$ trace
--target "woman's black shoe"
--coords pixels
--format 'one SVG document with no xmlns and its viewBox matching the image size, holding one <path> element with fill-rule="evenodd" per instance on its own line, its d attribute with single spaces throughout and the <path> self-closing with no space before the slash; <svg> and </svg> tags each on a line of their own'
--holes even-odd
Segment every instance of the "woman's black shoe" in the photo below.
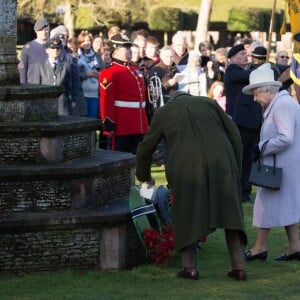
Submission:
<svg viewBox="0 0 300 300">
<path fill-rule="evenodd" d="M 300 251 L 294 253 L 293 254 L 287 255 L 286 256 L 286 252 L 284 255 L 277 257 L 274 258 L 274 260 L 279 261 L 285 261 L 296 260 L 300 260 Z"/>
<path fill-rule="evenodd" d="M 247 252 L 246 250 L 245 256 L 245 260 L 250 261 L 254 260 L 259 259 L 263 261 L 265 261 L 267 259 L 268 253 L 269 252 L 265 251 L 254 255 L 253 256 L 250 250 L 248 250 Z"/>
</svg>

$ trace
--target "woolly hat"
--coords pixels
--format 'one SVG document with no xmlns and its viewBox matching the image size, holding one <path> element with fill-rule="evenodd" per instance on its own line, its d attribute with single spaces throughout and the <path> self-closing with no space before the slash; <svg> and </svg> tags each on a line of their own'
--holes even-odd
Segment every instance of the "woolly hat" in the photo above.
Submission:
<svg viewBox="0 0 300 300">
<path fill-rule="evenodd" d="M 276 86 L 281 87 L 282 83 L 279 81 L 275 81 L 274 78 L 274 72 L 271 68 L 271 64 L 269 63 L 265 63 L 250 73 L 249 80 L 249 85 L 245 86 L 242 90 L 243 93 L 249 95 L 253 95 L 253 89 L 260 87 L 267 86 Z"/>
<path fill-rule="evenodd" d="M 192 58 L 197 58 L 200 62 L 201 58 L 201 57 L 196 51 L 192 50 L 189 52 L 188 59 L 188 61 L 189 63 Z"/>
<path fill-rule="evenodd" d="M 60 34 L 64 34 L 69 32 L 68 28 L 67 27 L 63 25 L 60 25 L 54 28 L 50 31 L 50 38 L 52 38 Z"/>
</svg>

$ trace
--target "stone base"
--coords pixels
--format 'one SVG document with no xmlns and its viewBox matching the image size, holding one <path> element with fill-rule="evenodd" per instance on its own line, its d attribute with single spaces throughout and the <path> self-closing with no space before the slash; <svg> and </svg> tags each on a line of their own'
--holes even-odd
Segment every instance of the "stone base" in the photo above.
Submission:
<svg viewBox="0 0 300 300">
<path fill-rule="evenodd" d="M 39 122 L 18 122 L 10 123 L 0 122 L 0 164 L 41 164 L 61 162 L 65 162 L 71 160 L 90 157 L 95 154 L 96 136 L 96 131 L 100 126 L 100 120 L 88 118 L 83 118 L 67 116 L 60 116 L 54 120 Z"/>
<path fill-rule="evenodd" d="M 132 222 L 127 199 L 125 199 L 113 204 L 88 210 L 73 211 L 69 212 L 25 213 L 2 215 L 0 222 L 0 275 L 15 275 L 23 273 L 35 272 L 69 270 L 99 270 L 103 271 L 124 269 L 133 267 L 142 261 L 144 253 Z"/>
<path fill-rule="evenodd" d="M 130 187 L 134 181 L 135 158 L 132 154 L 114 151 L 102 150 L 97 150 L 95 155 L 89 158 L 78 160 L 74 160 L 63 163 L 36 165 L 0 165 L 0 220 L 1 218 L 1 213 L 37 212 L 48 211 L 66 211 L 72 209 L 82 209 L 97 205 L 106 205 L 129 195 Z"/>
<path fill-rule="evenodd" d="M 9 122 L 32 121 L 52 120 L 58 117 L 58 97 L 64 92 L 64 88 L 60 86 L 50 86 L 32 85 L 24 84 L 26 85 L 0 86 L 0 122 Z"/>
<path fill-rule="evenodd" d="M 95 155 L 89 158 L 60 163 L 37 165 L 0 165 L 0 275 L 11 274 L 18 274 L 26 272 L 54 271 L 70 269 L 99 270 L 116 270 L 133 267 L 138 264 L 144 253 L 134 227 L 128 205 L 128 197 L 130 188 L 134 181 L 135 158 L 132 154 L 114 151 L 97 150 Z"/>
</svg>

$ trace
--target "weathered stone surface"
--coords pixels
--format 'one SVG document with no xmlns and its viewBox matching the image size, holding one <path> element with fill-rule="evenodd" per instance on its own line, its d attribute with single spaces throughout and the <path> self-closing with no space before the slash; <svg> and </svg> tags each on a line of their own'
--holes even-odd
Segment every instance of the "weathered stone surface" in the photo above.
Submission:
<svg viewBox="0 0 300 300">
<path fill-rule="evenodd" d="M 81 269 L 98 270 L 115 270 L 133 267 L 139 263 L 142 257 L 141 245 L 137 237 L 128 208 L 127 201 L 122 200 L 113 204 L 91 210 L 81 210 L 65 212 L 51 212 L 40 214 L 21 213 L 4 215 L 0 220 L 0 270 L 0 275 L 24 273 L 42 271 L 55 271 L 69 269 L 77 270 Z"/>
<path fill-rule="evenodd" d="M 99 120 L 84 118 L 77 118 L 64 116 L 51 121 L 35 122 L 24 122 L 4 123 L 0 123 L 0 154 L 0 164 L 7 163 L 7 164 L 18 163 L 41 163 L 64 162 L 69 160 L 89 157 L 95 154 L 96 136 L 95 131 L 99 128 L 100 124 Z"/>
<path fill-rule="evenodd" d="M 19 76 L 17 66 L 18 63 L 16 51 L 17 35 L 17 30 L 16 32 L 17 24 L 16 12 L 17 0 L 1 0 L 0 5 L 0 10 L 1 14 L 0 21 L 0 85 L 11 83 L 15 83 L 19 81 Z"/>
<path fill-rule="evenodd" d="M 56 86 L 56 87 L 32 85 L 16 85 L 14 86 L 0 86 L 0 122 L 37 121 L 49 120 L 56 119 L 58 115 L 58 96 L 64 91 L 64 87 Z"/>
<path fill-rule="evenodd" d="M 98 150 L 94 156 L 86 159 L 76 160 L 48 165 L 27 166 L 17 165 L 0 165 L 0 213 L 30 211 L 34 212 L 47 211 L 61 211 L 77 208 L 85 208 L 93 206 L 110 204 L 119 199 L 128 196 L 130 187 L 133 182 L 132 174 L 134 170 L 135 162 L 135 158 L 131 154 L 125 153 L 102 150 Z"/>
<path fill-rule="evenodd" d="M 133 183 L 135 160 L 133 155 L 126 153 L 102 150 L 97 150 L 93 157 L 48 165 L 0 165 L 0 275 L 13 274 L 28 272 L 53 271 L 69 269 L 102 270 L 114 270 L 133 267 L 139 263 L 143 257 L 143 251 L 132 222 L 127 200 L 130 187 Z"/>
<path fill-rule="evenodd" d="M 20 85 L 18 79 L 16 49 L 16 0 L 0 0 L 0 7 L 0 275 L 71 269 L 104 270 L 120 269 L 136 265 L 142 251 L 132 222 L 127 199 L 130 188 L 134 181 L 134 173 L 135 157 L 128 153 L 96 150 L 95 131 L 100 128 L 100 120 L 71 117 L 58 117 L 58 97 L 64 91 L 64 87 L 55 87 L 32 85 Z"/>
</svg>

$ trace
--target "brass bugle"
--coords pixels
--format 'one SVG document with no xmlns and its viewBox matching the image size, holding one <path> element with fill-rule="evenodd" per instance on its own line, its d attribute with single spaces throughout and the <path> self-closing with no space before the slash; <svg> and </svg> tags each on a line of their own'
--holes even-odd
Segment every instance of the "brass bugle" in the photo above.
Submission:
<svg viewBox="0 0 300 300">
<path fill-rule="evenodd" d="M 156 72 L 155 72 L 153 76 L 149 79 L 148 86 L 148 99 L 149 101 L 153 106 L 155 110 L 158 106 L 163 106 L 164 104 L 163 96 L 162 91 L 162 87 L 161 80 L 158 76 Z"/>
</svg>

